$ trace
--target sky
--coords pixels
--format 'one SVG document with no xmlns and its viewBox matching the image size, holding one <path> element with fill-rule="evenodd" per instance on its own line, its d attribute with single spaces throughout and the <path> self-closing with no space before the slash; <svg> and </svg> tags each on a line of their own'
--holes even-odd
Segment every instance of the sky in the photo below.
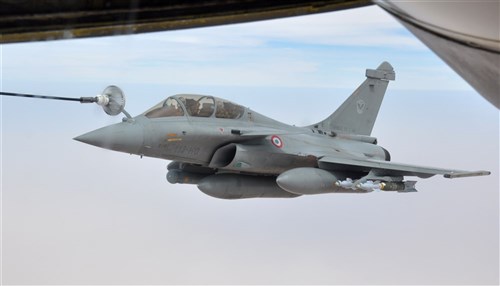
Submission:
<svg viewBox="0 0 500 286">
<path fill-rule="evenodd" d="M 1 198 L 2 216 L 1 283 L 6 284 L 407 284 L 499 284 L 499 113 L 435 55 L 390 16 L 375 6 L 346 11 L 243 24 L 125 36 L 1 45 L 1 91 L 77 97 L 97 95 L 109 84 L 120 85 L 127 97 L 126 110 L 133 115 L 139 114 L 169 95 L 180 93 L 210 94 L 231 100 L 285 123 L 307 125 L 324 119 L 340 105 L 363 80 L 365 68 L 375 68 L 383 61 L 389 61 L 396 70 L 396 81 L 390 83 L 372 134 L 397 162 L 458 169 L 492 171 L 491 176 L 451 180 L 435 177 L 417 182 L 418 193 L 327 194 L 287 199 L 258 199 L 227 201 L 208 197 L 192 185 L 170 185 L 165 178 L 167 161 L 128 155 L 101 149 L 72 140 L 76 136 L 121 120 L 121 116 L 109 117 L 97 106 L 74 103 L 1 97 Z"/>
</svg>

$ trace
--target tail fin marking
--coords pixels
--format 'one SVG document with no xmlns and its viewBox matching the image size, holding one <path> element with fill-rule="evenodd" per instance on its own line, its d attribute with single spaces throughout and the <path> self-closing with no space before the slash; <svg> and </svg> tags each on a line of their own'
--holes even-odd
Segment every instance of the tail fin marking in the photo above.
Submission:
<svg viewBox="0 0 500 286">
<path fill-rule="evenodd" d="M 326 119 L 309 127 L 317 128 L 324 131 L 332 131 L 338 133 L 363 135 L 370 136 L 385 93 L 390 80 L 395 80 L 395 73 L 393 67 L 387 62 L 383 62 L 376 70 L 366 69 L 366 79 L 339 108 L 331 115 Z"/>
</svg>

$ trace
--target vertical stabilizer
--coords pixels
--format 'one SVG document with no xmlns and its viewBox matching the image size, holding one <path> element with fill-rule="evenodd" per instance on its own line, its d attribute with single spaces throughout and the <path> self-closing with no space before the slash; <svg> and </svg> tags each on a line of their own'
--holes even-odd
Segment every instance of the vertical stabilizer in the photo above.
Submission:
<svg viewBox="0 0 500 286">
<path fill-rule="evenodd" d="M 325 131 L 332 131 L 346 134 L 371 135 L 372 130 L 382 102 L 385 93 L 390 80 L 395 80 L 395 73 L 393 67 L 387 62 L 383 62 L 376 70 L 366 69 L 366 79 L 339 108 L 331 115 L 326 119 L 309 127 L 316 128 Z"/>
</svg>

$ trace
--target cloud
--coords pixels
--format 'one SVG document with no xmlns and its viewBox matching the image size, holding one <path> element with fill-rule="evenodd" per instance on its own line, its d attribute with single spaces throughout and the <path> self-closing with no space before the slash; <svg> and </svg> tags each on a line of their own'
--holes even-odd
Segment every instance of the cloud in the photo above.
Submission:
<svg viewBox="0 0 500 286">
<path fill-rule="evenodd" d="M 448 68 L 443 68 L 442 62 L 434 56 L 393 18 L 377 7 L 369 7 L 346 11 L 242 24 L 126 36 L 8 45 L 4 45 L 4 82 L 8 86 L 10 82 L 59 80 L 63 82 L 101 83 L 117 83 L 130 82 L 154 84 L 209 85 L 255 86 L 326 87 L 354 88 L 364 79 L 364 68 L 374 68 L 384 60 L 390 61 L 397 70 L 398 79 L 392 88 L 401 89 L 427 89 L 431 88 L 469 90 L 469 86 Z"/>
<path fill-rule="evenodd" d="M 179 92 L 194 92 L 220 95 L 283 122 L 305 124 L 316 122 L 331 114 L 364 78 L 364 68 L 376 68 L 384 59 L 390 61 L 396 69 L 397 81 L 390 84 L 373 133 L 398 162 L 463 169 L 485 169 L 494 172 L 489 177 L 448 180 L 438 177 L 420 181 L 418 194 L 375 193 L 364 195 L 338 195 L 306 196 L 292 200 L 221 201 L 204 195 L 194 186 L 169 184 L 165 181 L 166 161 L 107 151 L 71 140 L 74 136 L 120 120 L 121 116 L 107 117 L 96 105 L 5 98 L 2 102 L 2 142 L 3 240 L 4 282 L 10 284 L 224 284 L 371 284 L 498 284 L 498 111 L 476 94 L 439 59 L 404 30 L 396 21 L 376 7 L 327 14 L 228 26 L 128 36 L 7 45 L 3 45 L 3 90 L 72 96 L 93 96 L 108 84 L 121 85 L 127 95 L 127 111 L 136 115 L 168 95 Z M 439 91 L 462 88 L 465 92 Z"/>
<path fill-rule="evenodd" d="M 253 47 L 266 45 L 270 46 L 274 43 L 284 42 L 301 45 L 356 46 L 379 46 L 392 47 L 396 44 L 400 47 L 422 49 L 422 45 L 394 19 L 385 12 L 377 7 L 368 7 L 345 11 L 335 12 L 248 23 L 190 30 L 187 37 L 185 31 L 172 32 L 169 37 L 158 37 L 159 33 L 154 33 L 144 36 L 148 41 L 189 44 L 195 44 L 212 47 Z"/>
</svg>

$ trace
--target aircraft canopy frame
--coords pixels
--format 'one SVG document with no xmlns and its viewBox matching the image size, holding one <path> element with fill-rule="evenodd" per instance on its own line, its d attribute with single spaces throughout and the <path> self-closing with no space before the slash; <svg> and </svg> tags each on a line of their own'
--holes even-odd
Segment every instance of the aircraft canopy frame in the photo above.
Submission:
<svg viewBox="0 0 500 286">
<path fill-rule="evenodd" d="M 194 117 L 198 117 L 226 119 L 241 119 L 245 113 L 245 108 L 242 106 L 227 100 L 207 95 L 182 94 L 171 96 L 157 104 L 142 114 L 151 119 L 159 118 L 183 116 Z"/>
</svg>

